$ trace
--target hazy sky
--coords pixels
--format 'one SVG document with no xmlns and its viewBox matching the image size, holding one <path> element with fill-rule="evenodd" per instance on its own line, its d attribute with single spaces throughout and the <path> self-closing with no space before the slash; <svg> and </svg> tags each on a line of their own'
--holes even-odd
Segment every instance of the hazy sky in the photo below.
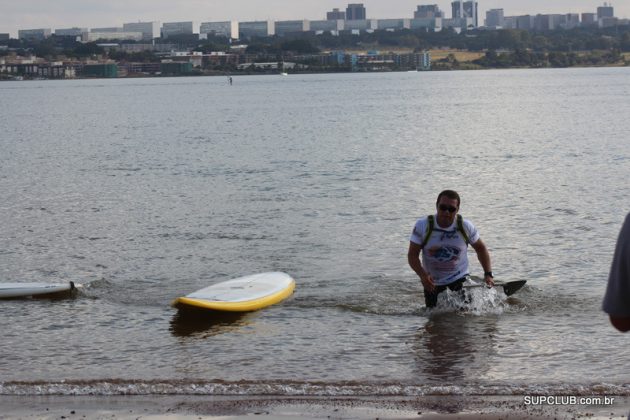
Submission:
<svg viewBox="0 0 630 420">
<path fill-rule="evenodd" d="M 176 0 L 0 0 L 0 32 L 10 32 L 13 37 L 17 37 L 17 29 L 85 27 L 97 27 L 122 26 L 122 23 L 140 21 L 158 21 L 162 22 L 185 21 L 257 20 L 270 19 L 278 20 L 301 19 L 325 19 L 325 13 L 335 7 L 344 10 L 349 2 L 362 2 L 359 0 Z M 480 23 L 485 16 L 485 11 L 494 8 L 503 8 L 506 16 L 511 15 L 545 13 L 570 13 L 595 12 L 597 7 L 603 4 L 604 0 L 479 0 Z M 450 16 L 450 0 L 363 0 L 369 18 L 404 18 L 413 17 L 413 12 L 419 4 L 437 4 Z M 617 17 L 630 17 L 630 0 L 612 1 Z"/>
</svg>

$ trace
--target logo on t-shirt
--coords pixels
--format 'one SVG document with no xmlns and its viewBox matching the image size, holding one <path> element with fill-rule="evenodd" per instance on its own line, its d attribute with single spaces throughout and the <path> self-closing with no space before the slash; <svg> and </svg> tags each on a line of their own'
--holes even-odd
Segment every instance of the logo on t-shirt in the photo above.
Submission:
<svg viewBox="0 0 630 420">
<path fill-rule="evenodd" d="M 455 246 L 438 246 L 430 248 L 428 251 L 429 256 L 434 259 L 442 263 L 454 261 L 458 260 L 461 250 Z"/>
</svg>

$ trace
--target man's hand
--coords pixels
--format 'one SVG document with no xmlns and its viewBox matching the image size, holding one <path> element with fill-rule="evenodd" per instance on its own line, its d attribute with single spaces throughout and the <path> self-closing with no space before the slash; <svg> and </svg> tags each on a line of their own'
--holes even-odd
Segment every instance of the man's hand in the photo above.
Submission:
<svg viewBox="0 0 630 420">
<path fill-rule="evenodd" d="M 489 287 L 493 287 L 494 285 L 493 277 L 487 275 L 485 276 L 484 277 L 485 282 Z"/>
<path fill-rule="evenodd" d="M 425 273 L 425 274 L 420 276 L 422 284 L 425 290 L 430 291 L 428 292 L 433 292 L 435 288 L 435 284 L 432 277 L 429 273 Z"/>
</svg>

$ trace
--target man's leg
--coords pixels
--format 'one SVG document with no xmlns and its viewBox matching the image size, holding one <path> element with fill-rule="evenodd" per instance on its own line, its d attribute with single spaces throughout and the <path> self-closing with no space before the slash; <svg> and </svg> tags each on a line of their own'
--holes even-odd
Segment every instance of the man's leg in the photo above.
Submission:
<svg viewBox="0 0 630 420">
<path fill-rule="evenodd" d="M 425 289 L 424 292 L 425 300 L 425 304 L 427 308 L 431 308 L 436 306 L 437 302 L 438 295 L 445 290 L 446 290 L 446 286 L 436 286 L 432 293 L 430 292 Z"/>
</svg>

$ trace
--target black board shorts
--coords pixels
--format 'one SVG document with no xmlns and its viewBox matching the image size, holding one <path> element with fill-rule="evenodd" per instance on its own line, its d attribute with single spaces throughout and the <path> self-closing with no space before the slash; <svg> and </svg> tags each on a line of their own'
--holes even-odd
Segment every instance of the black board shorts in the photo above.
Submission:
<svg viewBox="0 0 630 420">
<path fill-rule="evenodd" d="M 447 289 L 447 288 L 453 291 L 457 291 L 462 290 L 464 281 L 469 277 L 465 276 L 447 285 L 436 286 L 434 290 L 431 292 L 424 290 L 425 302 L 427 308 L 431 308 L 436 306 L 438 297 L 439 294 Z"/>
</svg>

